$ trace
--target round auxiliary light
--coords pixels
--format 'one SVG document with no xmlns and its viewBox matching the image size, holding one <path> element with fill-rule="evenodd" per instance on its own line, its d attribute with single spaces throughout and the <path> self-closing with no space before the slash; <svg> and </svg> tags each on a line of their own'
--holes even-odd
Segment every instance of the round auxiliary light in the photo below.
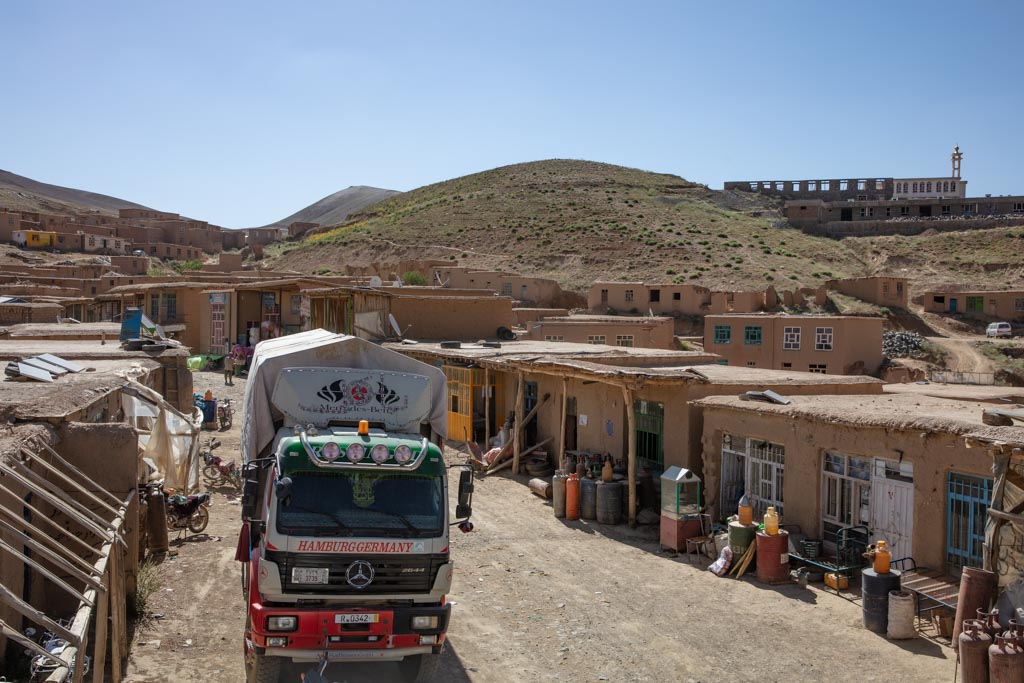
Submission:
<svg viewBox="0 0 1024 683">
<path fill-rule="evenodd" d="M 396 447 L 394 456 L 396 461 L 400 464 L 405 464 L 411 461 L 413 457 L 412 449 L 408 446 L 403 444 Z"/>
<path fill-rule="evenodd" d="M 387 446 L 379 444 L 372 448 L 370 454 L 371 458 L 375 463 L 380 464 L 388 460 L 390 456 L 390 452 Z"/>
<path fill-rule="evenodd" d="M 346 456 L 349 461 L 353 463 L 360 462 L 365 456 L 365 448 L 362 444 L 354 443 L 349 445 L 346 451 Z"/>
<path fill-rule="evenodd" d="M 337 460 L 341 454 L 340 446 L 336 443 L 332 442 L 328 442 L 322 447 L 321 454 L 323 458 L 330 462 Z"/>
</svg>

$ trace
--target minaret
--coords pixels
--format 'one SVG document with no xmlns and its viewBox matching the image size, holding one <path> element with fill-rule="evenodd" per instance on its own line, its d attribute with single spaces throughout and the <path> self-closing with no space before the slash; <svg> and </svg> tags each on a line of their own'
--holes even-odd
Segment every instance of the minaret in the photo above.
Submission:
<svg viewBox="0 0 1024 683">
<path fill-rule="evenodd" d="M 961 177 L 961 162 L 963 155 L 959 150 L 958 144 L 954 149 L 952 156 L 951 154 L 952 168 L 952 177 L 958 179 Z"/>
</svg>

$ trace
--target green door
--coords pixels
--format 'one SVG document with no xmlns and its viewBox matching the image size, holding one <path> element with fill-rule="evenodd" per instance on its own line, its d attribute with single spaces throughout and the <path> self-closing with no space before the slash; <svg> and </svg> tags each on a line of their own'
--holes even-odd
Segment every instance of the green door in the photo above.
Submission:
<svg viewBox="0 0 1024 683">
<path fill-rule="evenodd" d="M 636 442 L 637 463 L 638 471 L 644 468 L 649 469 L 656 480 L 664 470 L 663 438 L 664 426 L 664 407 L 661 403 L 637 399 L 634 403 Z"/>
</svg>

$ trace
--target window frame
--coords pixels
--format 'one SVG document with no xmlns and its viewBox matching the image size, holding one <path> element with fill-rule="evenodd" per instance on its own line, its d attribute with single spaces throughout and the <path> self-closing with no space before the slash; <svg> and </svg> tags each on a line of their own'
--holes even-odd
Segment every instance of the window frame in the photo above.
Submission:
<svg viewBox="0 0 1024 683">
<path fill-rule="evenodd" d="M 713 345 L 727 345 L 731 344 L 731 325 L 715 325 L 713 329 Z M 720 336 L 723 331 L 725 333 Z"/>
<path fill-rule="evenodd" d="M 744 346 L 760 346 L 763 342 L 763 326 L 759 325 L 744 325 Z"/>
<path fill-rule="evenodd" d="M 783 350 L 792 350 L 799 351 L 801 346 L 802 328 L 798 327 L 784 327 L 783 340 Z"/>
<path fill-rule="evenodd" d="M 834 327 L 815 327 L 815 351 L 820 351 L 825 352 L 834 350 L 834 344 L 835 340 Z"/>
</svg>

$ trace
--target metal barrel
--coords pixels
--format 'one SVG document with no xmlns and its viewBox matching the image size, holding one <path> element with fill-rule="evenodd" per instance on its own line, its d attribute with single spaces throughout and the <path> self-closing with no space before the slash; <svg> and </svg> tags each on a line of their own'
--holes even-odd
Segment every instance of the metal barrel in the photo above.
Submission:
<svg viewBox="0 0 1024 683">
<path fill-rule="evenodd" d="M 750 544 L 754 541 L 757 525 L 743 525 L 736 521 L 729 522 L 729 545 L 733 553 L 733 557 L 738 559 L 743 556 Z"/>
<path fill-rule="evenodd" d="M 147 517 L 148 549 L 155 553 L 166 553 L 169 549 L 167 520 L 166 503 L 163 495 L 160 490 L 154 487 L 150 491 L 147 500 Z"/>
<path fill-rule="evenodd" d="M 876 633 L 886 634 L 888 625 L 888 614 L 889 592 L 900 590 L 901 572 L 894 570 L 879 575 L 873 568 L 865 568 L 862 573 L 863 621 L 865 628 Z"/>
<path fill-rule="evenodd" d="M 566 515 L 566 476 L 563 470 L 557 470 L 552 480 L 552 503 L 554 511 L 555 518 L 564 518 Z"/>
<path fill-rule="evenodd" d="M 770 535 L 760 531 L 756 532 L 756 550 L 755 555 L 757 580 L 763 583 L 772 584 L 790 583 L 792 579 L 789 574 L 788 532 L 781 530 L 775 535 Z"/>
<path fill-rule="evenodd" d="M 593 479 L 581 479 L 580 484 L 580 516 L 584 519 L 592 520 L 596 519 L 596 509 L 597 481 Z"/>
<path fill-rule="evenodd" d="M 614 482 L 602 482 L 598 484 L 596 495 L 596 517 L 598 522 L 605 524 L 620 524 L 622 507 L 621 501 L 623 488 L 620 483 Z"/>
<path fill-rule="evenodd" d="M 952 643 L 955 650 L 959 647 L 959 636 L 964 620 L 974 619 L 978 609 L 987 608 L 994 596 L 996 585 L 996 575 L 992 571 L 971 567 L 964 567 L 962 571 L 957 605 L 953 628 Z"/>
</svg>

